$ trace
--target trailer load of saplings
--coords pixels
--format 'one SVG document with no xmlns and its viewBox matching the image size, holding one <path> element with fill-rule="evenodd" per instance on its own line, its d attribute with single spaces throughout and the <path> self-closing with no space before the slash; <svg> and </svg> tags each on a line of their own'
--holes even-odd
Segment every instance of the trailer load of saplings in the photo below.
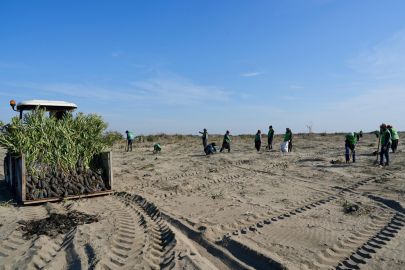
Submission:
<svg viewBox="0 0 405 270">
<path fill-rule="evenodd" d="M 5 148 L 15 156 L 25 155 L 27 164 L 25 173 L 26 195 L 26 200 L 36 200 L 48 198 L 60 198 L 75 195 L 91 194 L 110 189 L 109 185 L 104 176 L 101 165 L 100 154 L 105 147 L 103 140 L 103 132 L 108 126 L 98 114 L 85 115 L 81 112 L 73 116 L 73 112 L 68 112 L 59 120 L 53 117 L 49 117 L 44 109 L 37 109 L 25 114 L 22 120 L 15 116 L 8 125 L 0 121 L 0 146 Z"/>
</svg>

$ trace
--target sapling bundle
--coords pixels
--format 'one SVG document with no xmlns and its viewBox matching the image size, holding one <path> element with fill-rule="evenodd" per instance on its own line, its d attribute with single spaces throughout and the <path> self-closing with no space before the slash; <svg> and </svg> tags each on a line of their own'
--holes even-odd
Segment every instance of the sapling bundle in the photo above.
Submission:
<svg viewBox="0 0 405 270">
<path fill-rule="evenodd" d="M 71 195 L 89 194 L 109 189 L 104 180 L 102 173 L 99 155 L 105 146 L 102 133 L 108 126 L 98 114 L 85 115 L 81 112 L 74 116 L 72 112 L 68 112 L 59 120 L 53 117 L 47 117 L 45 109 L 37 109 L 25 114 L 22 120 L 17 117 L 12 118 L 11 124 L 4 124 L 0 120 L 0 146 L 7 148 L 9 152 L 17 156 L 25 154 L 27 167 L 26 176 L 27 199 L 40 199 L 52 197 L 65 197 Z"/>
</svg>

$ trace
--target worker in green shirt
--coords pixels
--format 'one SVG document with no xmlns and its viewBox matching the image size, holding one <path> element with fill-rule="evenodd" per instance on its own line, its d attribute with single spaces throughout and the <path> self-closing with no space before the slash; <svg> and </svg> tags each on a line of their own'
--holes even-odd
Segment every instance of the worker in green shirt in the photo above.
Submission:
<svg viewBox="0 0 405 270">
<path fill-rule="evenodd" d="M 387 127 L 391 134 L 391 138 L 392 142 L 391 148 L 393 153 L 397 153 L 396 152 L 398 146 L 399 138 L 398 132 L 394 129 L 392 125 L 388 125 Z"/>
<path fill-rule="evenodd" d="M 288 142 L 288 152 L 292 152 L 292 141 L 293 135 L 290 128 L 286 128 L 286 130 L 284 142 Z"/>
<path fill-rule="evenodd" d="M 231 141 L 229 136 L 231 131 L 227 130 L 225 135 L 224 136 L 222 147 L 221 147 L 220 151 L 221 153 L 224 149 L 228 149 L 228 154 L 230 151 L 230 141 Z"/>
<path fill-rule="evenodd" d="M 201 134 L 203 134 L 202 137 L 203 144 L 204 150 L 207 145 L 208 137 L 207 129 L 204 128 L 203 132 L 198 132 Z"/>
<path fill-rule="evenodd" d="M 377 130 L 374 132 L 377 138 L 379 138 L 379 134 L 381 133 Z"/>
<path fill-rule="evenodd" d="M 387 125 L 383 123 L 380 127 L 381 129 L 381 144 L 380 161 L 380 165 L 384 165 L 384 155 L 386 159 L 386 161 L 385 165 L 389 166 L 390 162 L 389 152 L 389 148 L 390 148 L 392 143 L 391 138 L 391 134 L 387 127 Z"/>
<path fill-rule="evenodd" d="M 157 143 L 155 143 L 154 146 L 154 152 L 160 152 L 162 149 L 162 147 Z"/>
<path fill-rule="evenodd" d="M 349 163 L 350 160 L 349 149 L 352 151 L 353 158 L 353 162 L 356 162 L 356 153 L 355 149 L 356 145 L 356 139 L 357 135 L 355 132 L 351 132 L 346 135 L 345 140 L 346 159 L 346 163 Z"/>
<path fill-rule="evenodd" d="M 363 131 L 361 129 L 360 134 L 361 139 L 363 136 Z"/>
<path fill-rule="evenodd" d="M 261 146 L 261 130 L 258 130 L 258 131 L 255 136 L 255 147 L 257 150 L 258 151 L 260 150 Z"/>
<path fill-rule="evenodd" d="M 216 143 L 214 142 L 210 144 L 208 144 L 204 149 L 204 153 L 205 151 L 206 155 L 215 154 L 217 153 Z"/>
<path fill-rule="evenodd" d="M 129 151 L 132 151 L 132 147 L 134 139 L 134 136 L 132 132 L 129 132 L 128 130 L 126 131 L 128 144 L 127 145 L 127 151 L 128 153 L 130 147 L 131 150 Z"/>
<path fill-rule="evenodd" d="M 272 149 L 272 145 L 274 136 L 274 131 L 272 126 L 269 126 L 268 137 L 268 149 Z"/>
</svg>

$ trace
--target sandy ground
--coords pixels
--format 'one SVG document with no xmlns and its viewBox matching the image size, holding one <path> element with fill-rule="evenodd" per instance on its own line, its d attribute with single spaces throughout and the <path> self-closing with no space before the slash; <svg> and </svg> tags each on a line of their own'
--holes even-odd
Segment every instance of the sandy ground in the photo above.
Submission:
<svg viewBox="0 0 405 270">
<path fill-rule="evenodd" d="M 137 144 L 132 152 L 125 152 L 121 144 L 113 148 L 115 195 L 29 206 L 0 207 L 0 269 L 405 269 L 405 192 L 404 155 L 401 140 L 398 153 L 391 155 L 390 167 L 374 166 L 377 141 L 373 134 L 365 134 L 357 148 L 357 163 L 330 163 L 337 160 L 344 161 L 344 135 L 329 135 L 295 135 L 293 153 L 281 153 L 279 147 L 282 140 L 281 136 L 275 137 L 274 150 L 266 150 L 264 141 L 262 151 L 256 152 L 252 138 L 234 138 L 231 143 L 231 151 L 205 157 L 200 139 L 186 136 L 178 140 L 159 138 L 163 151 L 159 154 L 153 154 L 152 143 Z M 42 236 L 29 240 L 23 240 L 21 232 L 16 230 L 18 220 L 42 218 L 53 212 L 66 212 L 74 209 L 91 214 L 98 214 L 103 218 L 100 222 L 81 226 L 55 239 Z M 13 198 L 5 188 L 4 177 L 0 174 L 0 202 Z M 343 205 L 346 201 L 358 210 L 348 213 Z M 214 138 L 217 143 L 223 140 L 221 135 Z"/>
</svg>

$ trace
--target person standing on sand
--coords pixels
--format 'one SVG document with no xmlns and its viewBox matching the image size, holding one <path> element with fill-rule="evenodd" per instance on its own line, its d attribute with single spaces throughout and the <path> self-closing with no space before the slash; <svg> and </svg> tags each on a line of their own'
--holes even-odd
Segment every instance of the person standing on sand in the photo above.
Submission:
<svg viewBox="0 0 405 270">
<path fill-rule="evenodd" d="M 353 162 L 356 162 L 356 154 L 355 150 L 356 144 L 356 139 L 357 135 L 358 134 L 351 132 L 346 135 L 345 140 L 346 159 L 346 163 L 349 163 L 350 160 L 349 149 L 352 151 L 353 158 Z"/>
<path fill-rule="evenodd" d="M 361 139 L 363 136 L 363 131 L 361 129 L 360 134 Z"/>
<path fill-rule="evenodd" d="M 389 152 L 389 148 L 390 148 L 392 143 L 391 138 L 391 134 L 387 127 L 388 126 L 384 123 L 380 126 L 381 130 L 381 144 L 380 161 L 380 165 L 384 165 L 383 159 L 385 155 L 386 161 L 385 165 L 389 166 L 390 162 Z"/>
<path fill-rule="evenodd" d="M 204 147 L 204 153 L 205 151 L 206 155 L 208 155 L 217 153 L 216 144 L 214 141 L 213 143 L 206 145 L 205 149 Z M 214 152 L 215 149 L 215 153 Z"/>
<path fill-rule="evenodd" d="M 272 149 L 272 145 L 274 136 L 274 131 L 272 127 L 273 126 L 269 126 L 268 139 L 268 148 L 269 150 Z"/>
<path fill-rule="evenodd" d="M 292 152 L 292 141 L 293 135 L 290 128 L 286 128 L 286 130 L 284 142 L 288 142 L 288 152 Z"/>
<path fill-rule="evenodd" d="M 258 151 L 260 150 L 261 144 L 261 130 L 258 130 L 258 131 L 255 136 L 255 147 L 257 150 Z"/>
<path fill-rule="evenodd" d="M 229 136 L 231 131 L 227 130 L 225 135 L 224 136 L 222 147 L 221 146 L 220 152 L 222 152 L 225 148 L 228 149 L 228 154 L 230 151 L 230 141 L 231 141 Z"/>
<path fill-rule="evenodd" d="M 127 146 L 127 153 L 129 150 L 130 147 L 132 152 L 132 147 L 134 139 L 134 136 L 132 132 L 129 132 L 128 130 L 126 131 L 128 143 Z"/>
<path fill-rule="evenodd" d="M 379 138 L 379 134 L 380 132 L 376 130 L 375 132 L 374 132 L 377 138 Z"/>
<path fill-rule="evenodd" d="M 388 125 L 387 127 L 391 134 L 392 145 L 391 148 L 393 153 L 396 153 L 397 145 L 398 147 L 399 137 L 398 132 L 394 129 L 392 125 Z"/>
<path fill-rule="evenodd" d="M 207 145 L 208 136 L 207 129 L 205 129 L 205 127 L 203 132 L 198 132 L 201 134 L 203 134 L 202 137 L 204 150 Z"/>
</svg>

